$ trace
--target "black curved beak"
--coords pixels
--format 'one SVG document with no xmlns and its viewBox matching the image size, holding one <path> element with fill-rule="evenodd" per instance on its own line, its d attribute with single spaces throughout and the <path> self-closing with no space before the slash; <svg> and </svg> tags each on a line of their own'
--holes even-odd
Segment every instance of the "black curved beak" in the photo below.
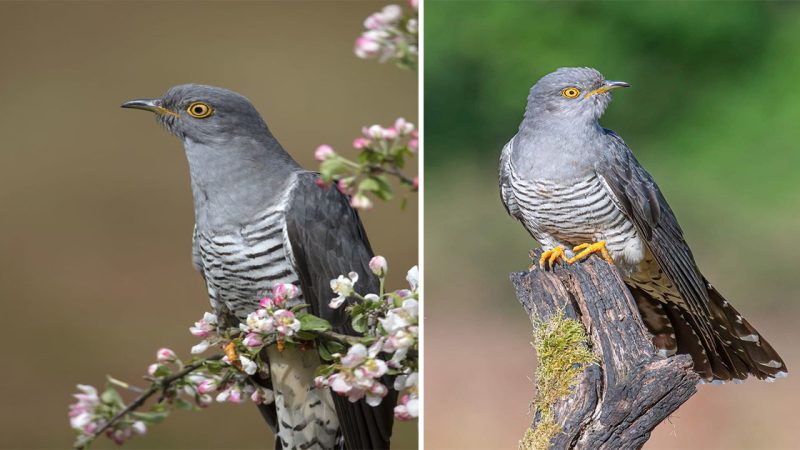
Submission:
<svg viewBox="0 0 800 450">
<path fill-rule="evenodd" d="M 606 81 L 605 84 L 608 90 L 619 88 L 625 88 L 630 87 L 630 84 L 626 82 L 622 81 Z"/>
<path fill-rule="evenodd" d="M 123 108 L 138 109 L 153 112 L 161 115 L 168 114 L 178 117 L 178 114 L 161 106 L 159 99 L 137 99 L 125 102 L 120 106 Z"/>
</svg>

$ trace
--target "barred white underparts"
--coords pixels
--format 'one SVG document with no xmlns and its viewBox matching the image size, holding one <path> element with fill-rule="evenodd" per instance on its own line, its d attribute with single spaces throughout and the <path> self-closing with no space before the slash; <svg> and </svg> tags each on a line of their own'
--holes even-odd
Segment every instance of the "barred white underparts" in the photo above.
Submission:
<svg viewBox="0 0 800 450">
<path fill-rule="evenodd" d="M 230 314 L 243 321 L 248 314 L 256 310 L 260 299 L 270 294 L 273 285 L 280 283 L 299 284 L 298 276 L 293 267 L 290 247 L 285 231 L 285 208 L 294 184 L 280 203 L 257 216 L 253 222 L 232 233 L 216 234 L 195 230 L 201 265 L 205 277 L 212 306 L 221 315 Z M 314 371 L 321 361 L 317 352 L 288 348 L 281 352 L 269 347 L 270 374 L 275 396 L 279 428 L 277 438 L 284 449 L 335 449 L 339 424 L 328 388 L 317 389 L 314 384 Z M 289 306 L 303 303 L 302 292 L 299 297 L 290 301 Z"/>
</svg>

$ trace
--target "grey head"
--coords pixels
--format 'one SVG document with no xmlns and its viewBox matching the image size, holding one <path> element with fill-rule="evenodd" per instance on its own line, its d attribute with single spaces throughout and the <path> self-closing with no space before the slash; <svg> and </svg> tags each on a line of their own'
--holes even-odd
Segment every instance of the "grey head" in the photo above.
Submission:
<svg viewBox="0 0 800 450">
<path fill-rule="evenodd" d="M 197 84 L 185 84 L 172 87 L 160 98 L 130 100 L 122 104 L 123 108 L 141 109 L 155 113 L 158 122 L 183 142 L 190 169 L 197 225 L 218 227 L 239 225 L 281 198 L 292 173 L 301 169 L 274 137 L 259 113 L 248 99 L 238 93 L 222 88 Z"/>
<path fill-rule="evenodd" d="M 561 68 L 543 77 L 531 88 L 526 109 L 526 117 L 549 122 L 569 121 L 570 123 L 581 122 L 596 122 L 605 111 L 611 100 L 611 91 L 618 88 L 629 87 L 628 83 L 620 81 L 607 81 L 600 72 L 591 68 Z"/>
<path fill-rule="evenodd" d="M 541 78 L 531 89 L 524 118 L 519 128 L 510 157 L 517 170 L 527 173 L 543 173 L 555 178 L 576 179 L 588 173 L 606 147 L 606 136 L 598 121 L 611 101 L 611 90 L 629 86 L 627 82 L 606 80 L 600 72 L 591 68 L 561 68 Z"/>
</svg>

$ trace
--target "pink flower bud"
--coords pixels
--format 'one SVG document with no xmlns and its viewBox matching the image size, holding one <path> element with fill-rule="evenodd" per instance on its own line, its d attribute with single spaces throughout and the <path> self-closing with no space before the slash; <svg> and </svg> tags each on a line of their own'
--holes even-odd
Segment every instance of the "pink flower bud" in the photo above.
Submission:
<svg viewBox="0 0 800 450">
<path fill-rule="evenodd" d="M 216 391 L 217 387 L 216 383 L 212 380 L 206 379 L 199 383 L 196 388 L 198 393 L 202 395 L 210 393 Z"/>
<path fill-rule="evenodd" d="M 332 158 L 336 156 L 336 154 L 332 148 L 328 145 L 320 145 L 316 150 L 314 154 L 314 158 L 318 161 L 324 161 L 328 159 Z"/>
<path fill-rule="evenodd" d="M 387 263 L 386 259 L 382 256 L 378 255 L 373 257 L 369 262 L 369 267 L 372 272 L 377 276 L 382 277 L 386 274 L 387 268 Z"/>
<path fill-rule="evenodd" d="M 255 333 L 250 333 L 244 338 L 243 343 L 248 347 L 255 348 L 261 346 L 263 343 L 261 336 Z"/>
<path fill-rule="evenodd" d="M 326 181 L 321 178 L 318 178 L 314 181 L 317 186 L 321 188 L 328 188 L 329 186 L 329 185 Z"/>
<path fill-rule="evenodd" d="M 162 348 L 157 351 L 157 361 L 163 363 L 173 362 L 177 359 L 177 355 L 171 349 L 167 348 Z"/>
<path fill-rule="evenodd" d="M 350 204 L 353 208 L 362 209 L 370 209 L 373 205 L 371 200 L 366 196 L 362 194 L 357 194 L 351 198 Z"/>
<path fill-rule="evenodd" d="M 160 365 L 161 364 L 156 363 L 152 363 L 154 364 L 149 365 L 147 370 L 149 375 L 151 376 L 155 376 L 155 374 L 158 369 Z"/>
<path fill-rule="evenodd" d="M 363 149 L 369 146 L 370 142 L 369 140 L 363 137 L 359 137 L 354 140 L 352 146 L 356 149 Z"/>
<path fill-rule="evenodd" d="M 362 59 L 374 57 L 378 55 L 381 47 L 379 42 L 376 41 L 362 35 L 362 36 L 356 39 L 354 51 L 357 56 Z"/>
<path fill-rule="evenodd" d="M 293 299 L 298 297 L 300 293 L 299 288 L 292 284 L 286 283 L 282 283 L 274 286 L 272 291 L 275 298 L 286 299 Z"/>
<path fill-rule="evenodd" d="M 396 139 L 398 135 L 398 131 L 393 127 L 389 127 L 391 128 L 384 129 L 383 132 L 383 138 L 387 140 L 392 140 Z"/>
</svg>

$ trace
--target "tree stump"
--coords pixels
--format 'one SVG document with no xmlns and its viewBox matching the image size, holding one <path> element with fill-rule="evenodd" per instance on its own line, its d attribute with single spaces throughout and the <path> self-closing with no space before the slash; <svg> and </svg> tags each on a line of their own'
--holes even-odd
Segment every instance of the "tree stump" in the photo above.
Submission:
<svg viewBox="0 0 800 450">
<path fill-rule="evenodd" d="M 535 325 L 561 314 L 566 318 L 578 320 L 586 328 L 589 346 L 597 358 L 597 362 L 589 365 L 577 375 L 576 383 L 570 394 L 554 403 L 551 409 L 561 430 L 550 441 L 550 449 L 640 449 L 648 439 L 653 429 L 693 395 L 700 378 L 693 370 L 690 355 L 681 355 L 665 358 L 657 354 L 649 333 L 642 322 L 635 302 L 617 271 L 604 260 L 593 255 L 586 260 L 570 266 L 557 266 L 553 269 L 511 273 L 511 278 L 517 297 Z M 541 416 L 537 410 L 530 429 L 535 431 Z"/>
</svg>

